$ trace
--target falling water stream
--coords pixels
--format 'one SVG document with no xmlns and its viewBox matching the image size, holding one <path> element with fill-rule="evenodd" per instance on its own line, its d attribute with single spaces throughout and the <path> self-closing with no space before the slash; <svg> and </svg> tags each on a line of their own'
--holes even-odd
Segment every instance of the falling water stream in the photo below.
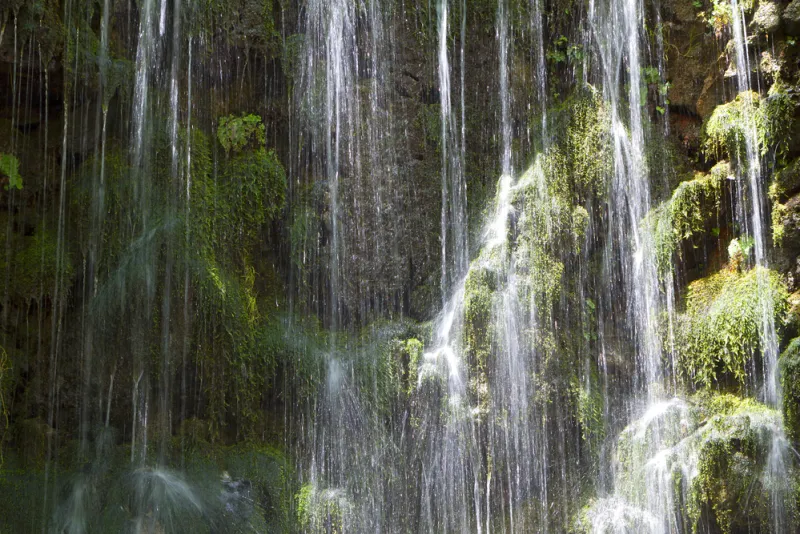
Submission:
<svg viewBox="0 0 800 534">
<path fill-rule="evenodd" d="M 756 268 L 768 267 L 767 254 L 767 237 L 765 227 L 766 204 L 761 161 L 761 149 L 756 128 L 756 117 L 753 99 L 745 96 L 743 112 L 745 124 L 744 139 L 746 160 L 738 163 L 738 179 L 746 184 L 747 195 L 740 200 L 744 203 L 749 197 L 750 209 L 744 209 L 745 217 L 743 224 L 745 231 L 751 235 L 754 242 L 754 257 Z M 778 408 L 780 401 L 778 370 L 779 343 L 773 311 L 775 305 L 765 269 L 759 269 L 758 274 L 760 318 L 760 335 L 763 357 L 763 375 L 760 396 L 765 403 Z M 767 463 L 767 476 L 770 482 L 772 509 L 772 531 L 776 533 L 789 532 L 786 517 L 788 497 L 791 490 L 785 476 L 790 460 L 790 446 L 782 428 L 778 427 L 772 433 L 772 442 Z M 735 0 L 731 4 L 732 13 L 731 30 L 735 47 L 736 87 L 739 94 L 750 95 L 753 88 L 751 81 L 752 71 L 748 37 L 744 19 L 744 8 Z"/>
<path fill-rule="evenodd" d="M 665 534 L 724 531 L 731 516 L 759 532 L 796 533 L 793 489 L 797 457 L 784 421 L 778 361 L 786 341 L 773 286 L 764 149 L 756 99 L 761 88 L 748 28 L 751 7 L 729 0 L 730 17 L 713 28 L 729 42 L 733 97 L 741 96 L 742 151 L 730 167 L 703 239 L 681 234 L 663 261 L 663 231 L 651 222 L 688 178 L 682 167 L 696 165 L 695 180 L 712 175 L 710 155 L 674 141 L 672 113 L 700 126 L 696 113 L 668 103 L 671 7 L 634 0 L 595 0 L 562 6 L 540 0 L 237 0 L 233 2 L 68 0 L 0 8 L 0 163 L 4 290 L 0 347 L 0 482 L 0 532 L 296 532 L 311 533 L 382 532 Z M 752 271 L 756 278 L 757 349 L 748 352 L 748 375 L 732 381 L 718 361 L 710 384 L 686 370 L 685 353 L 677 346 L 697 284 L 717 273 L 737 280 Z M 754 498 L 726 516 L 708 498 L 708 456 L 720 442 Z M 753 241 L 753 258 L 719 258 L 733 238 Z"/>
</svg>

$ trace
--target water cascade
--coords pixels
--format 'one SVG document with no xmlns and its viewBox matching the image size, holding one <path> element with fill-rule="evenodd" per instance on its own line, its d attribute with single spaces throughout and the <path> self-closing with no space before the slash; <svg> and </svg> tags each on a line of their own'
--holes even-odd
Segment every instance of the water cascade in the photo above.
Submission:
<svg viewBox="0 0 800 534">
<path fill-rule="evenodd" d="M 769 289 L 767 250 L 767 236 L 765 230 L 765 188 L 762 176 L 761 149 L 756 124 L 757 119 L 751 83 L 751 63 L 747 32 L 744 20 L 744 9 L 736 0 L 731 5 L 731 31 L 735 48 L 736 86 L 738 94 L 742 95 L 744 158 L 736 162 L 737 179 L 745 183 L 746 193 L 741 195 L 740 202 L 745 203 L 749 197 L 750 206 L 741 208 L 741 216 L 745 235 L 752 237 L 754 253 L 754 264 L 758 272 L 760 328 L 759 332 L 762 355 L 762 374 L 760 398 L 769 406 L 775 407 L 779 406 L 778 367 L 779 343 L 773 311 L 775 304 L 772 293 Z M 786 521 L 787 497 L 790 491 L 790 486 L 781 474 L 786 472 L 790 448 L 781 427 L 777 426 L 772 433 L 772 445 L 770 449 L 766 473 L 772 504 L 772 532 L 779 533 L 788 532 Z"/>
<path fill-rule="evenodd" d="M 246 0 L 195 3 L 183 0 L 13 1 L 0 4 L 0 307 L 0 532 L 178 532 L 664 534 L 793 533 L 800 522 L 800 386 L 800 145 L 797 141 L 800 2 L 761 0 L 598 0 L 558 3 L 529 0 Z"/>
</svg>

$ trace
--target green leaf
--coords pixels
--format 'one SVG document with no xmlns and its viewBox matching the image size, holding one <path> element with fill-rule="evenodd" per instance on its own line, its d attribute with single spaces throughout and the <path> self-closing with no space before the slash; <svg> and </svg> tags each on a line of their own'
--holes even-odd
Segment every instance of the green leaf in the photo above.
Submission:
<svg viewBox="0 0 800 534">
<path fill-rule="evenodd" d="M 8 176 L 9 182 L 5 187 L 7 189 L 11 188 L 22 189 L 22 178 L 18 172 L 19 162 L 16 157 L 10 154 L 0 154 L 0 173 Z"/>
<path fill-rule="evenodd" d="M 265 140 L 265 127 L 260 116 L 250 114 L 238 117 L 234 115 L 225 116 L 220 119 L 217 136 L 226 153 L 235 152 L 239 152 L 251 142 L 255 142 L 256 146 L 263 147 Z"/>
</svg>

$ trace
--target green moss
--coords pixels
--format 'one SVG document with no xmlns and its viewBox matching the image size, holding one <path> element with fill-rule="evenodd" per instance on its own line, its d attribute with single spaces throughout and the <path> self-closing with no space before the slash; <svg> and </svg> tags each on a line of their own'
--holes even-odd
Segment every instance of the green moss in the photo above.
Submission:
<svg viewBox="0 0 800 534">
<path fill-rule="evenodd" d="M 765 33 L 771 33 L 780 28 L 782 6 L 774 2 L 761 0 L 758 4 L 758 7 L 753 16 L 752 25 L 757 31 Z"/>
<path fill-rule="evenodd" d="M 732 10 L 730 3 L 724 0 L 714 0 L 712 3 L 712 9 L 708 17 L 708 23 L 713 28 L 717 35 L 721 34 L 724 30 L 730 26 L 733 17 Z"/>
<path fill-rule="evenodd" d="M 187 254 L 194 284 L 198 291 L 198 311 L 207 321 L 207 328 L 198 341 L 203 350 L 198 350 L 198 359 L 206 364 L 203 368 L 208 375 L 208 417 L 213 438 L 219 438 L 226 425 L 230 407 L 234 405 L 239 437 L 257 434 L 261 416 L 260 401 L 281 360 L 291 369 L 293 362 L 280 331 L 280 318 L 275 313 L 275 306 L 282 298 L 273 268 L 268 262 L 254 265 L 251 258 L 260 256 L 257 248 L 266 225 L 284 211 L 286 180 L 284 171 L 274 152 L 263 148 L 243 150 L 250 142 L 259 143 L 260 120 L 240 124 L 232 119 L 220 134 L 233 155 L 221 164 L 220 177 L 211 177 L 208 144 L 202 136 L 193 141 L 193 163 L 190 218 L 188 227 L 189 247 Z M 299 381 L 309 380 L 298 389 L 309 385 L 315 380 L 302 372 L 297 375 Z M 261 301 L 268 298 L 272 306 L 260 305 Z M 225 380 L 224 388 L 217 384 L 216 380 Z"/>
<path fill-rule="evenodd" d="M 262 225 L 276 217 L 283 211 L 285 201 L 286 181 L 285 172 L 274 151 L 261 148 L 254 151 L 245 152 L 233 158 L 223 170 L 223 178 L 219 184 L 218 193 L 225 201 L 225 210 L 218 210 L 218 229 L 223 239 L 230 238 L 224 242 L 229 243 L 236 238 L 236 234 L 244 237 L 246 245 L 251 245 Z"/>
<path fill-rule="evenodd" d="M 294 508 L 292 501 L 291 482 L 293 474 L 289 460 L 280 449 L 263 443 L 247 442 L 222 450 L 218 464 L 221 464 L 222 470 L 233 479 L 246 480 L 250 483 L 250 498 L 262 514 L 268 531 L 279 532 L 288 532 L 294 523 L 292 512 Z M 243 518 L 233 516 L 226 519 L 230 521 L 242 522 Z"/>
<path fill-rule="evenodd" d="M 69 288 L 74 271 L 68 252 L 64 251 L 60 260 L 57 240 L 53 233 L 40 228 L 31 236 L 19 236 L 14 234 L 12 238 L 12 252 L 8 268 L 11 275 L 10 281 L 9 294 L 11 298 L 25 301 L 53 295 L 57 283 Z M 4 257 L 0 262 L 0 268 L 6 267 Z"/>
<path fill-rule="evenodd" d="M 770 88 L 766 97 L 761 101 L 756 118 L 756 123 L 758 138 L 758 143 L 761 148 L 762 155 L 767 155 L 770 151 L 774 151 L 778 161 L 782 163 L 789 150 L 789 145 L 794 128 L 794 115 L 796 104 L 782 82 L 776 81 Z"/>
<path fill-rule="evenodd" d="M 725 162 L 713 167 L 711 174 L 695 173 L 693 178 L 680 183 L 670 198 L 649 212 L 643 223 L 652 237 L 659 272 L 663 273 L 671 270 L 673 256 L 682 241 L 705 233 L 709 222 L 718 216 L 722 194 L 722 186 L 725 174 L 722 167 L 726 167 Z"/>
<path fill-rule="evenodd" d="M 750 128 L 756 133 L 758 139 L 763 138 L 763 132 L 756 132 L 757 125 L 756 116 L 760 100 L 758 94 L 752 91 L 739 93 L 733 101 L 717 106 L 703 127 L 704 143 L 704 150 L 708 158 L 718 158 L 727 156 L 731 161 L 743 164 L 746 160 L 746 137 Z"/>
<path fill-rule="evenodd" d="M 414 129 L 423 133 L 422 138 L 425 142 L 425 146 L 419 148 L 431 148 L 435 150 L 434 154 L 440 153 L 441 149 L 441 137 L 442 133 L 441 120 L 441 108 L 440 104 L 422 105 L 414 122 Z"/>
<path fill-rule="evenodd" d="M 772 183 L 770 185 L 769 196 L 773 203 L 778 202 L 784 202 L 800 190 L 800 158 L 796 158 L 780 170 L 774 174 Z"/>
<path fill-rule="evenodd" d="M 322 375 L 321 356 L 324 352 L 324 334 L 314 320 L 305 321 L 287 317 L 279 310 L 265 313 L 259 303 L 261 298 L 254 285 L 255 273 L 250 266 L 242 277 L 216 263 L 206 263 L 203 270 L 192 270 L 192 278 L 197 290 L 196 305 L 198 314 L 203 319 L 201 328 L 195 333 L 197 346 L 196 359 L 203 373 L 203 381 L 208 400 L 204 415 L 209 421 L 209 438 L 212 442 L 224 438 L 223 431 L 234 421 L 238 438 L 255 438 L 265 433 L 262 403 L 273 385 L 273 381 L 279 369 L 291 379 L 291 391 L 302 400 L 315 392 Z"/>
<path fill-rule="evenodd" d="M 649 407 L 648 411 L 639 419 L 630 424 L 621 432 L 617 441 L 616 452 L 617 465 L 616 482 L 619 493 L 632 503 L 639 505 L 645 505 L 643 488 L 647 488 L 648 462 L 664 451 L 674 448 L 675 455 L 680 454 L 680 443 L 691 436 L 697 425 L 688 405 L 679 399 L 672 399 Z M 677 459 L 671 455 L 666 458 L 668 465 L 674 465 Z"/>
<path fill-rule="evenodd" d="M 401 376 L 401 380 L 405 390 L 409 395 L 414 391 L 417 386 L 418 380 L 418 370 L 421 360 L 423 354 L 424 346 L 422 342 L 415 338 L 411 338 L 404 340 L 397 340 L 393 345 L 395 360 L 400 362 Z"/>
<path fill-rule="evenodd" d="M 276 218 L 284 209 L 287 183 L 284 169 L 273 150 L 262 148 L 243 150 L 259 132 L 260 119 L 257 124 L 241 124 L 236 127 L 232 126 L 222 135 L 234 156 L 221 163 L 220 177 L 212 177 L 210 152 L 208 142 L 202 134 L 193 132 L 192 149 L 192 178 L 190 231 L 197 248 L 214 252 L 221 257 L 229 256 L 232 251 L 235 258 L 244 258 L 255 244 L 265 224 Z"/>
<path fill-rule="evenodd" d="M 589 85 L 584 92 L 569 107 L 569 119 L 565 143 L 564 154 L 574 191 L 579 194 L 578 199 L 590 193 L 602 197 L 606 194 L 606 181 L 611 174 L 613 149 L 611 143 L 610 127 L 611 125 L 607 107 L 602 99 L 602 95 Z"/>
<path fill-rule="evenodd" d="M 786 201 L 800 190 L 800 158 L 797 158 L 780 170 L 774 174 L 773 179 L 769 189 L 769 197 L 772 203 L 771 221 L 772 225 L 773 241 L 776 246 L 783 246 L 783 241 L 785 233 L 785 223 L 788 213 L 788 207 Z"/>
<path fill-rule="evenodd" d="M 795 445 L 800 443 L 800 338 L 794 338 L 780 357 L 779 365 L 782 394 L 783 420 L 787 436 Z"/>
<path fill-rule="evenodd" d="M 771 225 L 773 242 L 776 247 L 782 247 L 784 242 L 785 232 L 786 228 L 785 219 L 788 214 L 788 209 L 786 205 L 778 202 L 774 202 L 772 207 L 771 216 Z"/>
<path fill-rule="evenodd" d="M 649 211 L 644 220 L 643 224 L 652 240 L 653 249 L 659 274 L 667 273 L 673 268 L 673 258 L 677 244 L 676 234 L 673 229 L 672 218 L 672 211 L 670 208 L 670 201 L 665 201 Z"/>
<path fill-rule="evenodd" d="M 751 91 L 739 93 L 733 101 L 717 106 L 703 127 L 704 143 L 703 147 L 707 157 L 716 158 L 726 157 L 740 165 L 746 165 L 746 139 L 748 135 L 755 135 L 754 141 L 763 156 L 774 150 L 780 162 L 787 154 L 794 123 L 794 112 L 796 105 L 782 83 L 778 81 L 771 86 L 766 98 L 761 99 L 757 93 Z"/>
<path fill-rule="evenodd" d="M 691 481 L 687 503 L 688 515 L 696 532 L 701 522 L 712 518 L 722 533 L 736 532 L 750 528 L 767 528 L 770 523 L 772 499 L 764 476 L 772 445 L 773 435 L 777 428 L 777 412 L 751 399 L 741 398 L 731 395 L 705 395 L 696 399 L 708 422 L 700 430 L 700 441 L 697 447 L 697 474 Z"/>
<path fill-rule="evenodd" d="M 719 210 L 722 191 L 722 178 L 720 173 L 711 172 L 708 176 L 697 172 L 693 179 L 682 182 L 674 192 L 669 203 L 671 226 L 677 240 L 690 239 L 694 234 L 703 232 L 708 221 L 717 214 Z"/>
<path fill-rule="evenodd" d="M 423 333 L 417 324 L 406 320 L 399 321 L 377 321 L 364 328 L 358 338 L 346 336 L 342 339 L 341 360 L 352 365 L 352 377 L 355 382 L 354 387 L 361 391 L 373 391 L 363 399 L 365 409 L 368 405 L 383 421 L 389 422 L 401 415 L 408 405 L 407 401 L 414 393 L 418 386 L 418 377 L 424 346 L 418 337 Z"/>
<path fill-rule="evenodd" d="M 681 370 L 691 381 L 704 386 L 711 386 L 722 381 L 730 381 L 741 386 L 746 385 L 749 361 L 761 353 L 761 310 L 764 302 L 770 303 L 776 326 L 780 331 L 787 312 L 787 293 L 784 283 L 778 273 L 758 267 L 746 272 L 725 270 L 690 284 L 686 296 L 686 311 L 679 316 L 676 342 Z"/>
<path fill-rule="evenodd" d="M 22 184 L 23 182 L 18 170 L 19 162 L 16 157 L 10 154 L 6 154 L 0 153 L 0 177 L 5 176 L 7 182 L 5 185 L 5 189 L 22 189 Z"/>
<path fill-rule="evenodd" d="M 492 319 L 493 307 L 493 294 L 497 286 L 497 282 L 493 273 L 486 269 L 473 267 L 468 274 L 465 285 L 464 302 L 464 348 L 470 367 L 477 374 L 481 374 L 487 371 L 492 351 L 492 346 L 494 331 Z"/>
<path fill-rule="evenodd" d="M 265 127 L 260 116 L 251 114 L 247 115 L 243 114 L 239 117 L 231 115 L 220 118 L 217 133 L 217 138 L 227 154 L 231 152 L 239 152 L 251 142 L 257 149 L 265 144 Z"/>
<path fill-rule="evenodd" d="M 296 495 L 298 519 L 302 529 L 309 534 L 342 534 L 349 531 L 350 519 L 352 512 L 352 505 L 342 489 L 330 489 L 320 490 L 312 484 L 305 484 Z"/>
<path fill-rule="evenodd" d="M 580 253 L 588 221 L 588 212 L 580 205 L 573 204 L 585 187 L 595 187 L 588 182 L 580 184 L 569 173 L 569 165 L 561 152 L 553 148 L 545 157 L 539 159 L 520 180 L 524 185 L 518 192 L 514 204 L 522 214 L 518 224 L 518 233 L 514 242 L 517 270 L 522 276 L 520 289 L 523 293 L 536 299 L 537 312 L 542 320 L 549 319 L 563 288 L 565 267 L 564 262 L 569 255 Z"/>
<path fill-rule="evenodd" d="M 581 437 L 590 452 L 596 453 L 602 444 L 606 432 L 603 411 L 605 403 L 599 383 L 599 378 L 594 372 L 589 380 L 581 381 L 576 378 L 571 383 L 570 391 L 575 407 L 576 418 L 580 426 Z"/>
<path fill-rule="evenodd" d="M 607 192 L 607 180 L 611 174 L 613 162 L 613 150 L 610 118 L 607 107 L 600 92 L 590 85 L 584 85 L 576 90 L 551 110 L 553 135 L 557 142 L 548 154 L 544 165 L 547 175 L 548 188 L 551 194 L 563 197 L 565 201 L 582 204 L 585 199 L 594 196 L 603 198 Z"/>
</svg>

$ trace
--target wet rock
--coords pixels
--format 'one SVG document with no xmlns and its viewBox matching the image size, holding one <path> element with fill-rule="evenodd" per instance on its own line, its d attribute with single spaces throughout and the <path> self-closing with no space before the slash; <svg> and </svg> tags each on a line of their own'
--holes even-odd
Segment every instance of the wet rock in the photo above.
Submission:
<svg viewBox="0 0 800 534">
<path fill-rule="evenodd" d="M 795 338 L 780 357 L 780 372 L 783 400 L 783 419 L 787 437 L 797 446 L 800 441 L 800 338 Z"/>
<path fill-rule="evenodd" d="M 235 520 L 237 522 L 244 522 L 248 521 L 253 512 L 252 484 L 249 480 L 241 479 L 233 479 L 226 471 L 221 475 L 222 488 L 219 498 L 222 504 L 225 516 Z"/>
<path fill-rule="evenodd" d="M 623 431 L 617 444 L 615 495 L 592 502 L 583 511 L 577 522 L 577 532 L 651 533 L 669 531 L 671 513 L 677 505 L 686 507 L 680 518 L 687 531 L 696 531 L 703 524 L 718 524 L 722 532 L 746 532 L 749 526 L 768 524 L 771 516 L 770 503 L 786 493 L 787 484 L 775 476 L 786 471 L 777 469 L 788 453 L 780 428 L 778 412 L 753 400 L 728 394 L 700 394 L 688 401 L 674 399 L 656 404 Z M 659 499 L 647 499 L 656 494 Z"/>
<path fill-rule="evenodd" d="M 777 188 L 781 191 L 776 191 L 780 196 L 779 200 L 786 200 L 800 191 L 800 158 L 793 161 L 775 175 L 773 187 Z"/>
<path fill-rule="evenodd" d="M 775 249 L 775 267 L 781 272 L 786 274 L 789 290 L 797 290 L 800 286 L 800 239 L 800 194 L 796 194 L 780 206 L 780 213 L 774 214 L 773 227 L 773 232 L 778 231 L 781 236 L 781 247 Z"/>
<path fill-rule="evenodd" d="M 782 7 L 776 3 L 767 1 L 760 3 L 753 17 L 752 25 L 756 32 L 767 33 L 772 33 L 778 30 L 780 26 Z"/>
<path fill-rule="evenodd" d="M 685 109 L 691 114 L 697 113 L 704 119 L 723 98 L 719 74 L 723 69 L 718 46 L 713 34 L 709 32 L 706 23 L 697 16 L 697 9 L 688 1 L 677 1 L 665 6 L 664 17 L 668 42 L 665 50 L 667 57 L 666 79 L 670 84 L 668 95 L 671 108 Z"/>
<path fill-rule="evenodd" d="M 786 8 L 783 12 L 782 17 L 785 31 L 789 34 L 795 34 L 800 33 L 800 0 L 793 0 Z"/>
</svg>

